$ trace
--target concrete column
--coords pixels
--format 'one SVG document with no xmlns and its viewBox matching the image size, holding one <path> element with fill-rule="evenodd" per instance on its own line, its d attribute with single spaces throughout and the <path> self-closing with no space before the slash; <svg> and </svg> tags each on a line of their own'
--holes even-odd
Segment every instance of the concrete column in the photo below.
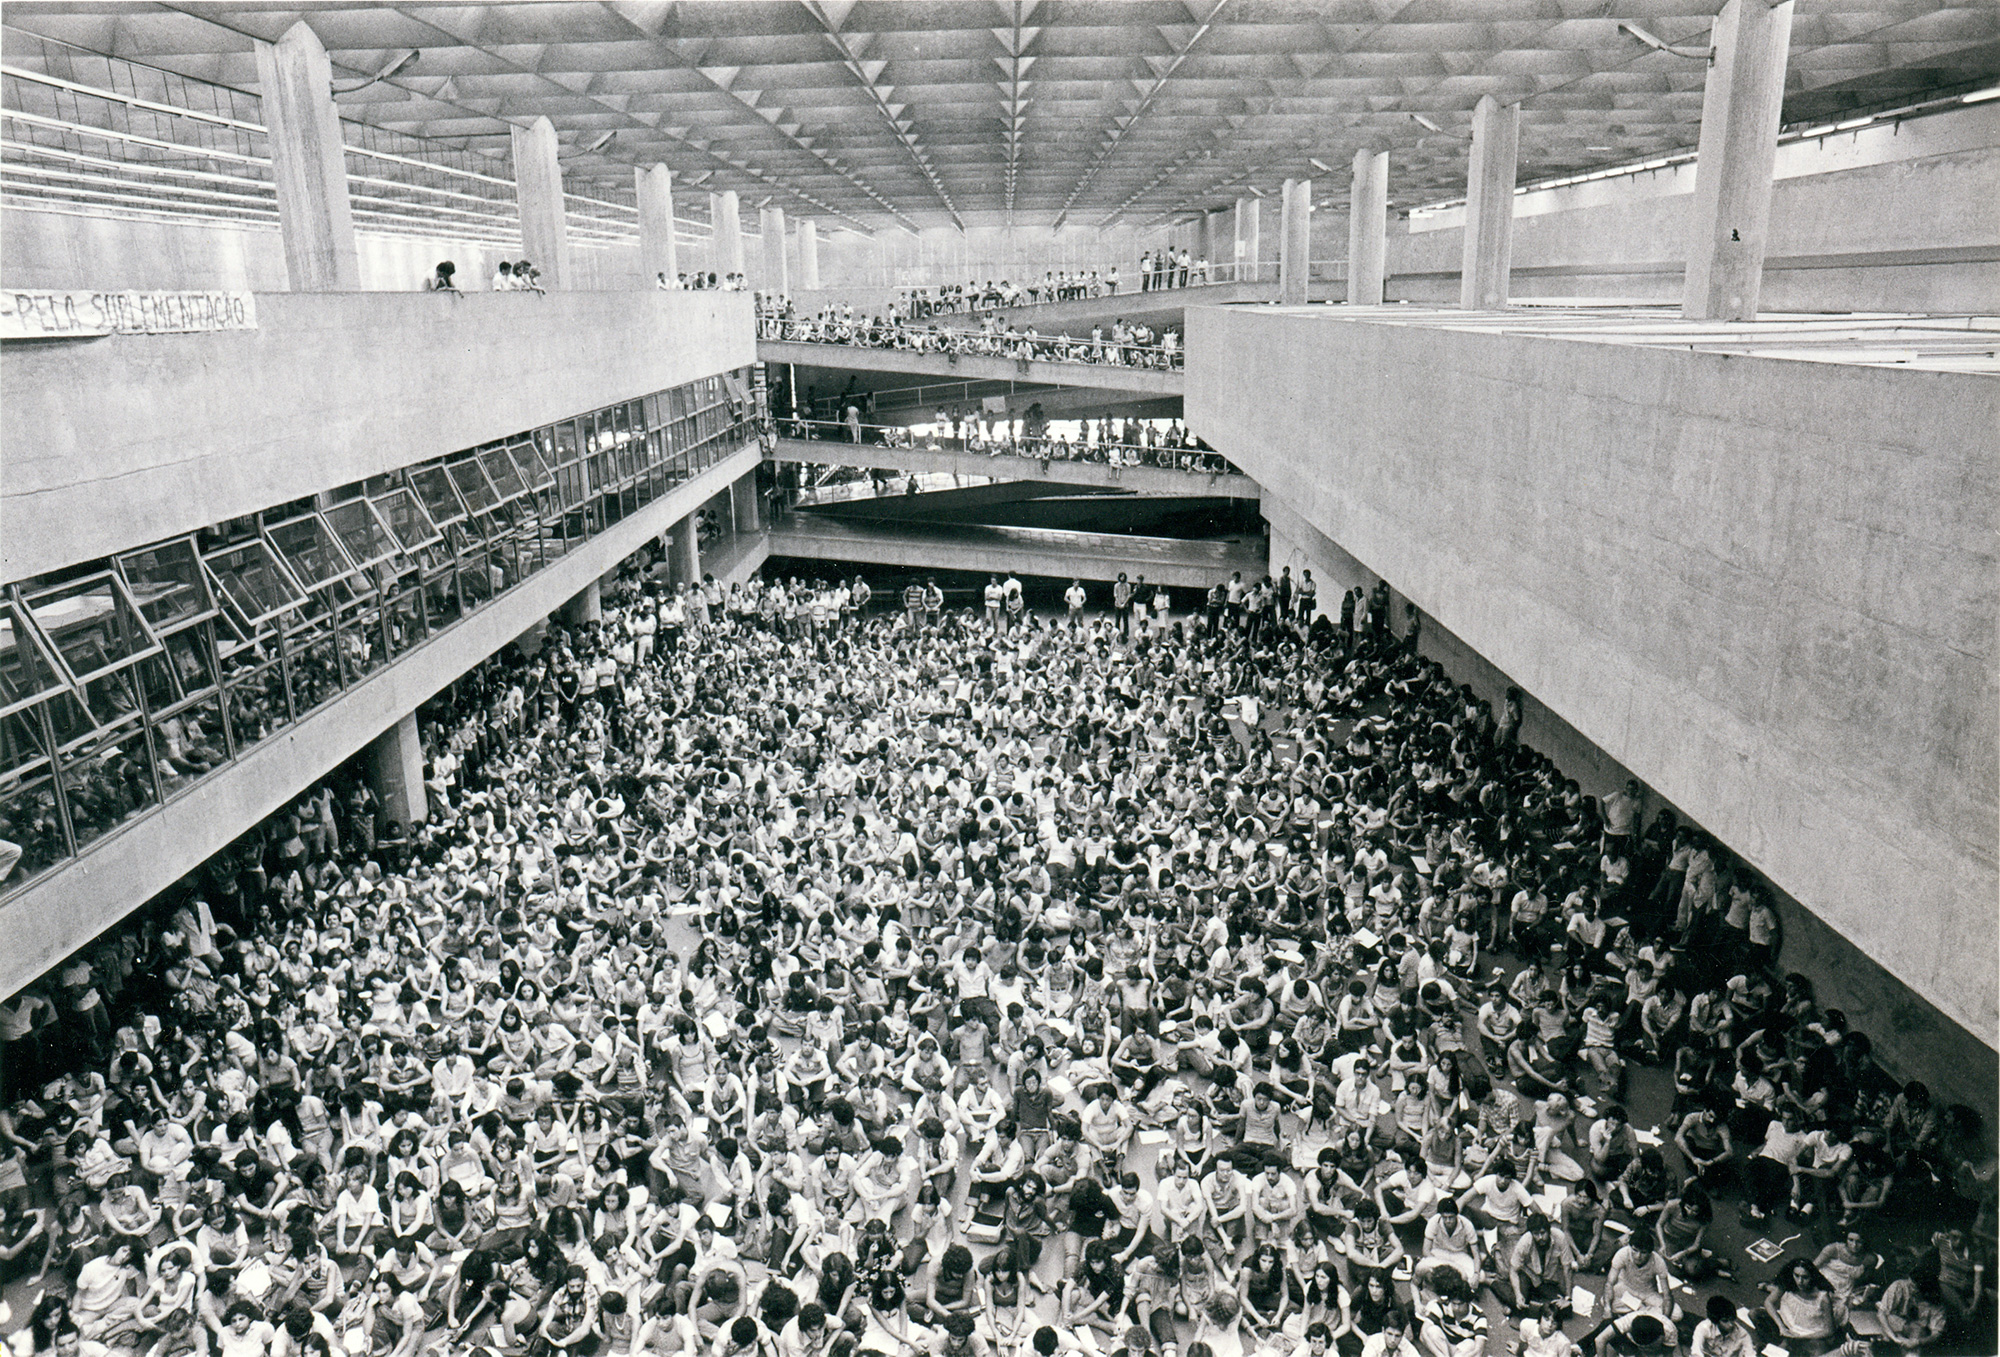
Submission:
<svg viewBox="0 0 2000 1357">
<path fill-rule="evenodd" d="M 560 616 L 566 626 L 574 627 L 601 620 L 601 581 L 593 580 L 578 594 L 562 606 Z"/>
<path fill-rule="evenodd" d="M 802 291 L 817 291 L 820 285 L 817 225 L 815 219 L 802 219 L 797 225 L 798 285 Z"/>
<path fill-rule="evenodd" d="M 1474 109 L 1463 247 L 1460 307 L 1468 310 L 1501 308 L 1507 305 L 1511 262 L 1511 234 L 1518 155 L 1519 105 L 1502 105 L 1489 95 L 1481 97 Z"/>
<path fill-rule="evenodd" d="M 345 154 L 333 97 L 330 64 L 324 48 L 312 30 L 300 20 L 274 44 L 255 41 L 259 81 L 290 288 L 302 292 L 361 291 L 358 256 L 346 180 Z"/>
<path fill-rule="evenodd" d="M 557 133 L 549 119 L 541 115 L 526 127 L 515 125 L 510 130 L 520 226 L 526 257 L 540 270 L 542 287 L 552 290 L 568 288 L 573 282 L 568 239 Z"/>
<path fill-rule="evenodd" d="M 381 807 L 381 816 L 408 827 L 427 819 L 427 800 L 423 770 L 423 752 L 416 717 L 412 712 L 368 745 L 367 779 Z"/>
<path fill-rule="evenodd" d="M 730 490 L 732 510 L 735 531 L 740 534 L 751 534 L 761 530 L 761 522 L 757 473 L 753 470 L 732 484 Z"/>
<path fill-rule="evenodd" d="M 672 526 L 669 546 L 668 561 L 671 581 L 676 584 L 684 583 L 695 585 L 701 581 L 701 572 L 696 515 L 690 514 Z"/>
<path fill-rule="evenodd" d="M 1350 204 L 1347 287 L 1348 305 L 1377 305 L 1383 301 L 1386 252 L 1388 153 L 1359 149 L 1353 161 L 1353 177 Z"/>
<path fill-rule="evenodd" d="M 782 295 L 789 293 L 789 276 L 786 254 L 785 216 L 781 207 L 764 207 L 760 213 L 760 227 L 762 235 L 762 260 L 763 274 L 761 290 Z"/>
<path fill-rule="evenodd" d="M 672 177 L 668 166 L 662 164 L 635 169 L 635 182 L 639 221 L 642 270 L 649 287 L 657 275 L 663 273 L 671 284 L 678 277 L 677 254 L 673 216 Z"/>
<path fill-rule="evenodd" d="M 713 246 L 711 258 L 713 270 L 725 277 L 730 273 L 744 273 L 744 253 L 741 233 L 738 194 L 733 191 L 710 194 Z"/>
<path fill-rule="evenodd" d="M 1279 272 L 1279 303 L 1285 305 L 1305 305 L 1308 299 L 1312 181 L 1308 179 L 1287 179 L 1283 186 Z"/>
<path fill-rule="evenodd" d="M 1744 321 L 1756 319 L 1768 231 L 1775 153 L 1793 13 L 1793 1 L 1728 0 L 1712 28 L 1713 58 L 1706 77 L 1684 285 L 1683 314 L 1686 319 Z"/>
<path fill-rule="evenodd" d="M 1251 282 L 1258 281 L 1261 200 L 1253 197 L 1243 197 L 1235 202 L 1233 227 L 1234 233 L 1233 250 L 1237 281 Z"/>
</svg>

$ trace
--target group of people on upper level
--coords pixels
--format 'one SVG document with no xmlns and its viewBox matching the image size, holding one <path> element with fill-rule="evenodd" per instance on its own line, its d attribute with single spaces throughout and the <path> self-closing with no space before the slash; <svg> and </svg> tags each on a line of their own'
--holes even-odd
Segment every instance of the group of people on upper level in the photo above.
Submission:
<svg viewBox="0 0 2000 1357">
<path fill-rule="evenodd" d="M 790 298 L 760 293 L 757 297 L 759 338 L 781 341 L 837 344 L 915 352 L 1012 358 L 1021 361 L 1088 363 L 1155 369 L 1176 369 L 1183 365 L 1180 332 L 1116 319 L 1108 330 L 1101 321 L 1092 324 L 1088 335 L 1042 334 L 1032 326 L 1021 330 L 993 315 L 980 318 L 977 326 L 919 325 L 881 316 L 857 315 L 851 303 L 830 304 L 811 315 L 801 315 Z"/>
</svg>

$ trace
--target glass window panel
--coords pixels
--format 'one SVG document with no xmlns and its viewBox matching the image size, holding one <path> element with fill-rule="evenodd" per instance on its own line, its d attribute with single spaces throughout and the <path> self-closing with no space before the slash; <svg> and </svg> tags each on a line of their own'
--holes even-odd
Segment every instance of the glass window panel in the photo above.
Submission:
<svg viewBox="0 0 2000 1357">
<path fill-rule="evenodd" d="M 575 420 L 566 420 L 553 426 L 556 450 L 555 462 L 559 466 L 575 462 L 580 455 L 580 449 L 576 424 Z"/>
<path fill-rule="evenodd" d="M 479 454 L 480 464 L 501 500 L 511 499 L 525 492 L 527 487 L 521 478 L 512 458 L 504 447 L 494 447 Z"/>
<path fill-rule="evenodd" d="M 415 496 L 407 489 L 397 488 L 372 497 L 372 504 L 402 549 L 412 554 L 439 541 L 441 535 Z"/>
<path fill-rule="evenodd" d="M 116 558 L 137 608 L 156 634 L 209 613 L 213 607 L 192 539 L 178 539 Z"/>
<path fill-rule="evenodd" d="M 0 707 L 16 707 L 64 686 L 64 682 L 32 633 L 18 624 L 11 604 L 0 603 Z"/>
<path fill-rule="evenodd" d="M 61 780 L 78 849 L 82 848 L 126 820 L 157 803 L 158 791 L 154 782 L 151 753 L 143 726 L 135 720 L 111 731 L 107 731 L 64 755 Z"/>
<path fill-rule="evenodd" d="M 282 667 L 274 657 L 253 668 L 248 668 L 230 678 L 227 689 L 229 727 L 238 751 L 255 744 L 290 722 L 289 709 Z"/>
<path fill-rule="evenodd" d="M 304 601 L 304 593 L 265 542 L 255 539 L 209 554 L 204 560 L 222 595 L 234 608 L 244 623 L 253 628 Z"/>
<path fill-rule="evenodd" d="M 209 627 L 190 627 L 166 637 L 166 663 L 170 664 L 181 690 L 192 697 L 216 685 L 215 655 Z"/>
<path fill-rule="evenodd" d="M 287 663 L 294 710 L 302 716 L 336 695 L 342 686 L 336 640 L 329 630 L 288 639 Z"/>
<path fill-rule="evenodd" d="M 227 759 L 227 747 L 219 698 L 211 698 L 205 701 L 187 704 L 168 717 L 155 721 L 154 730 L 160 777 L 165 791 L 169 796 Z"/>
<path fill-rule="evenodd" d="M 146 633 L 113 576 L 105 573 L 26 596 L 25 602 L 36 626 L 56 649 L 74 677 L 80 679 L 130 663 L 145 654 L 158 652 L 158 644 Z"/>
<path fill-rule="evenodd" d="M 388 529 L 376 516 L 368 501 L 364 499 L 354 499 L 323 511 L 323 517 L 336 534 L 354 562 L 364 568 L 386 560 L 397 553 L 398 544 Z"/>
<path fill-rule="evenodd" d="M 472 512 L 477 513 L 491 507 L 497 497 L 474 458 L 468 457 L 449 464 L 446 468 L 465 503 Z"/>
<path fill-rule="evenodd" d="M 140 689 L 137 668 L 113 671 L 83 684 L 86 702 L 92 716 L 101 725 L 113 725 L 141 711 Z"/>
<path fill-rule="evenodd" d="M 18 888 L 68 856 L 68 841 L 57 803 L 54 778 L 45 771 L 31 778 L 0 780 L 0 837 L 15 844 L 21 855 L 4 876 L 0 876 L 0 894 Z"/>
<path fill-rule="evenodd" d="M 353 573 L 355 567 L 324 520 L 318 514 L 311 514 L 268 527 L 266 531 L 268 539 L 310 591 Z"/>
<path fill-rule="evenodd" d="M 127 672 L 142 698 L 147 712 L 156 714 L 175 706 L 187 696 L 180 686 L 175 668 L 164 654 L 143 659 L 134 669 Z"/>
<path fill-rule="evenodd" d="M 528 488 L 537 490 L 542 489 L 553 483 L 554 477 L 549 467 L 533 445 L 524 442 L 511 445 L 508 450 L 524 483 Z"/>
<path fill-rule="evenodd" d="M 411 584 L 386 597 L 384 605 L 385 640 L 391 658 L 398 656 L 423 639 L 427 632 L 422 585 Z"/>
<path fill-rule="evenodd" d="M 448 523 L 464 517 L 468 511 L 454 488 L 451 480 L 442 466 L 429 466 L 408 472 L 411 485 L 435 526 L 441 530 Z"/>
<path fill-rule="evenodd" d="M 26 710 L 0 718 L 0 782 L 19 779 L 46 769 L 49 763 L 49 755 L 38 711 Z"/>
</svg>

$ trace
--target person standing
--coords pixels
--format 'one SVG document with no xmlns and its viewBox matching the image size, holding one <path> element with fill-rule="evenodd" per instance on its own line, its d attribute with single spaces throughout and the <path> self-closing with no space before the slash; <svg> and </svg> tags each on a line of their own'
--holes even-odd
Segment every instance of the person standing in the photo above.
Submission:
<svg viewBox="0 0 2000 1357">
<path fill-rule="evenodd" d="M 990 632 L 996 637 L 1002 635 L 1004 630 L 1002 611 L 1005 591 L 997 574 L 989 576 L 989 580 L 984 589 L 984 599 L 985 615 Z"/>
<path fill-rule="evenodd" d="M 1295 593 L 1296 616 L 1301 625 L 1310 626 L 1315 619 L 1317 587 L 1310 568 L 1304 568 Z"/>
<path fill-rule="evenodd" d="M 1153 279 L 1153 257 L 1150 251 L 1141 254 L 1138 267 L 1142 292 L 1151 290 Z"/>
<path fill-rule="evenodd" d="M 1075 631 L 1081 625 L 1083 609 L 1088 597 L 1080 579 L 1072 581 L 1064 596 L 1067 607 L 1067 621 L 1070 628 Z"/>
<path fill-rule="evenodd" d="M 1122 639 L 1130 639 L 1131 617 L 1131 607 L 1134 591 L 1124 572 L 1120 572 L 1114 582 L 1112 589 L 1113 610 Z"/>
</svg>

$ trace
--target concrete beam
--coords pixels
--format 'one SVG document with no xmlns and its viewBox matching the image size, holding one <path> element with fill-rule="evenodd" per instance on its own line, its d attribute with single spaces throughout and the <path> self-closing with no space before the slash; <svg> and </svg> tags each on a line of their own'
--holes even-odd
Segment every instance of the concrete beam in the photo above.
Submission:
<svg viewBox="0 0 2000 1357">
<path fill-rule="evenodd" d="M 0 582 L 40 574 L 325 491 L 756 361 L 750 298 L 737 292 L 478 293 L 454 299 L 413 292 L 259 294 L 256 329 L 0 346 L 0 448 Z"/>
<path fill-rule="evenodd" d="M 345 153 L 333 98 L 330 63 L 325 50 L 314 33 L 301 19 L 275 43 L 254 42 L 287 271 L 292 292 L 360 291 L 361 275 L 346 179 Z"/>
<path fill-rule="evenodd" d="M 1460 307 L 1469 310 L 1502 308 L 1507 305 L 1518 150 L 1520 106 L 1501 104 L 1490 95 L 1481 96 L 1474 110 L 1461 274 Z"/>
<path fill-rule="evenodd" d="M 526 126 L 515 125 L 510 129 L 521 235 L 528 260 L 540 270 L 542 286 L 550 291 L 567 289 L 574 282 L 567 231 L 558 138 L 550 119 L 541 115 Z"/>
<path fill-rule="evenodd" d="M 1683 291 L 1683 317 L 1695 320 L 1747 321 L 1756 318 L 1769 233 L 1775 157 L 1793 13 L 1793 0 L 1727 0 L 1712 27 L 1713 53 L 1705 88 Z"/>
<path fill-rule="evenodd" d="M 637 203 L 639 211 L 640 247 L 643 277 L 650 282 L 663 275 L 670 285 L 677 280 L 679 272 L 673 213 L 672 174 L 669 166 L 658 164 L 648 167 L 637 167 L 634 172 Z"/>
<path fill-rule="evenodd" d="M 1350 305 L 1377 305 L 1382 303 L 1386 268 L 1386 242 L 1389 154 L 1362 148 L 1354 156 L 1350 208 L 1346 301 Z"/>
</svg>

